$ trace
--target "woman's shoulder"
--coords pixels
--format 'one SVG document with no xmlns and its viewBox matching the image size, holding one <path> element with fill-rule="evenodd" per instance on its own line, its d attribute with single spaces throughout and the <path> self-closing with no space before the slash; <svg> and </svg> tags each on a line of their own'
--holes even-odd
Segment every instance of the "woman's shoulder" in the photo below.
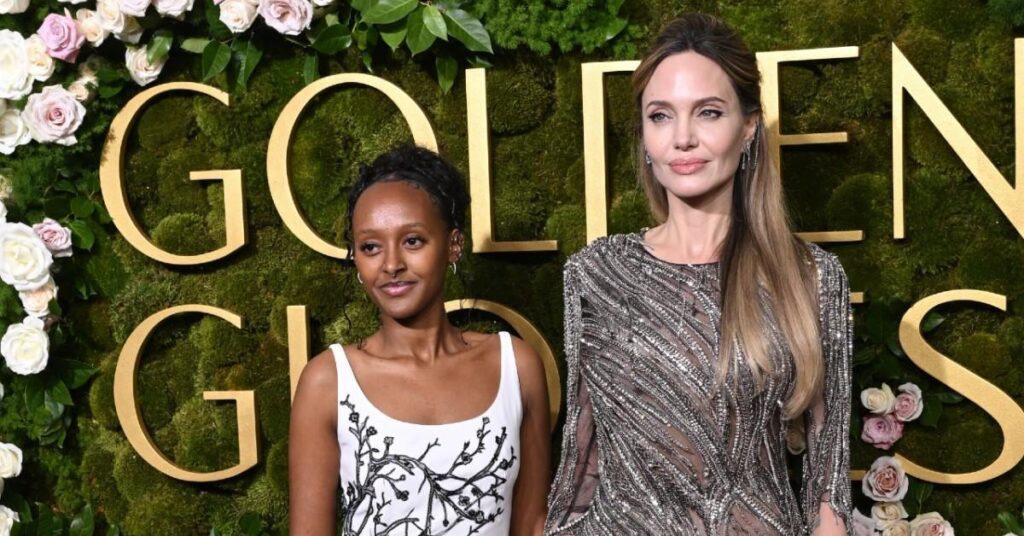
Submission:
<svg viewBox="0 0 1024 536">
<path fill-rule="evenodd" d="M 636 233 L 626 233 L 609 235 L 597 238 L 586 246 L 570 256 L 566 265 L 583 266 L 596 263 L 604 263 L 614 259 L 621 259 L 624 254 L 634 250 L 640 235 Z"/>
<path fill-rule="evenodd" d="M 830 289 L 848 286 L 847 276 L 837 255 L 827 251 L 817 244 L 809 242 L 804 242 L 807 251 L 816 268 L 818 279 L 823 289 Z"/>
</svg>

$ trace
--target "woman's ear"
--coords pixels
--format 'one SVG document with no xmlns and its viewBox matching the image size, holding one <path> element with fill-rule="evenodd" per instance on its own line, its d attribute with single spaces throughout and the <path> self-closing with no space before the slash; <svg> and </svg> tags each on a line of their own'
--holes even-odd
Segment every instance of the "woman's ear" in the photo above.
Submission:
<svg viewBox="0 0 1024 536">
<path fill-rule="evenodd" d="M 464 240 L 463 233 L 458 229 L 453 229 L 449 236 L 449 262 L 452 263 L 459 261 L 462 256 L 464 244 Z"/>
<path fill-rule="evenodd" d="M 760 112 L 755 112 L 746 117 L 744 124 L 743 131 L 744 132 L 743 137 L 744 143 L 748 143 L 755 142 L 754 137 L 755 139 L 758 123 L 761 118 Z"/>
</svg>

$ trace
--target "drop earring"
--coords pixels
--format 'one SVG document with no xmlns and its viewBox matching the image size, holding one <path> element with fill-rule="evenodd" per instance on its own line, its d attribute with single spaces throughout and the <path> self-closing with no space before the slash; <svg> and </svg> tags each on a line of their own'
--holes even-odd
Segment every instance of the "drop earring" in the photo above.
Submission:
<svg viewBox="0 0 1024 536">
<path fill-rule="evenodd" d="M 744 145 L 741 155 L 740 160 L 740 168 L 743 170 L 747 169 L 750 160 L 751 142 L 748 140 Z"/>
<path fill-rule="evenodd" d="M 644 156 L 645 162 L 647 165 L 651 165 L 652 163 L 652 161 L 650 155 L 645 150 Z"/>
</svg>

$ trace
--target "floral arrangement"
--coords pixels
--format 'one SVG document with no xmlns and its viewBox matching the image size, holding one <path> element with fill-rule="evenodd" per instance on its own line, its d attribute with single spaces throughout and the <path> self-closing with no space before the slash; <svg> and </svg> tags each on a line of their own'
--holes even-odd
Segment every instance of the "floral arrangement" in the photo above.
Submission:
<svg viewBox="0 0 1024 536">
<path fill-rule="evenodd" d="M 174 46 L 183 51 L 201 55 L 203 80 L 209 80 L 235 65 L 233 82 L 244 87 L 263 56 L 263 34 L 253 27 L 258 21 L 281 37 L 308 50 L 304 74 L 307 83 L 318 78 L 319 55 L 331 56 L 355 44 L 362 52 L 363 64 L 372 71 L 373 51 L 382 42 L 394 52 L 403 45 L 412 56 L 433 50 L 438 82 L 446 92 L 453 86 L 459 63 L 456 57 L 461 52 L 472 65 L 489 65 L 480 54 L 493 52 L 489 34 L 479 19 L 460 7 L 460 1 L 421 2 L 417 0 L 356 0 L 344 6 L 333 0 L 212 0 L 203 13 L 194 13 L 195 0 L 96 0 L 93 6 L 47 14 L 36 32 L 28 37 L 9 29 L 0 30 L 0 153 L 8 155 L 29 142 L 73 145 L 86 112 L 85 105 L 98 93 L 106 99 L 119 93 L 128 79 L 143 87 L 157 80 Z M 123 69 L 112 69 L 97 57 L 79 60 L 112 37 L 125 45 Z M 61 65 L 77 65 L 77 76 L 65 86 L 52 83 L 33 93 L 36 83 L 48 83 Z M 0 15 L 23 13 L 29 8 L 29 0 L 0 0 Z M 59 0 L 64 3 L 81 4 L 86 0 Z M 182 35 L 200 29 L 204 35 Z M 177 36 L 171 28 L 177 21 L 179 31 Z"/>
<path fill-rule="evenodd" d="M 909 514 L 903 503 L 912 484 L 897 458 L 882 455 L 876 459 L 862 481 L 862 494 L 874 502 L 870 517 L 855 509 L 853 513 L 853 533 L 857 536 L 954 536 L 953 526 L 937 512 L 921 513 L 908 522 Z M 879 449 L 889 449 L 902 437 L 905 423 L 918 419 L 924 411 L 924 400 L 921 389 L 915 384 L 907 382 L 897 388 L 899 394 L 895 394 L 888 384 L 864 389 L 860 395 L 861 404 L 870 412 L 863 419 L 861 440 Z M 930 485 L 920 486 L 919 504 L 930 491 Z"/>
</svg>

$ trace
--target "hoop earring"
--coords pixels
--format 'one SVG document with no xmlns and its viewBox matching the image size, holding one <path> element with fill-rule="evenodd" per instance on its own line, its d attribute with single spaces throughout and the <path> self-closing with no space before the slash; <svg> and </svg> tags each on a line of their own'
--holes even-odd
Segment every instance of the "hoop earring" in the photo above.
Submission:
<svg viewBox="0 0 1024 536">
<path fill-rule="evenodd" d="M 651 165 L 652 163 L 652 161 L 650 155 L 645 150 L 644 156 L 645 162 L 647 165 Z"/>
<path fill-rule="evenodd" d="M 452 261 L 451 266 L 453 274 L 457 274 L 457 265 L 454 261 L 453 263 Z"/>
<path fill-rule="evenodd" d="M 356 276 L 359 283 L 362 284 L 363 284 L 363 281 L 361 277 L 361 274 L 357 272 Z"/>
</svg>

